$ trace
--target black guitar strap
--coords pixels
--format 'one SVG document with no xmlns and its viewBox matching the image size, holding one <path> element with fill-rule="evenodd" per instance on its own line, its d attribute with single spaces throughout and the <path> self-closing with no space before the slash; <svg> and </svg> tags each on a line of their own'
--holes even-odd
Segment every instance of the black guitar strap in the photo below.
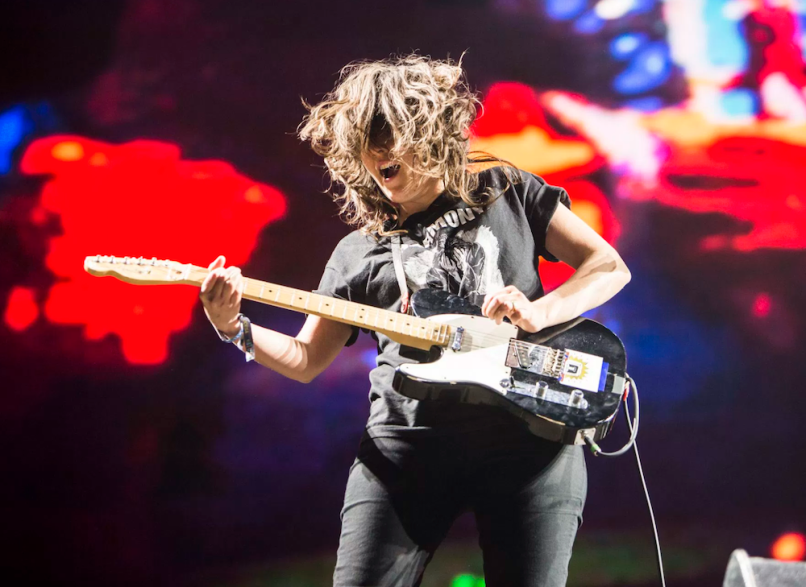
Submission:
<svg viewBox="0 0 806 587">
<path fill-rule="evenodd" d="M 401 312 L 408 314 L 410 309 L 409 306 L 410 297 L 401 254 L 401 239 L 399 234 L 392 235 L 392 256 L 396 275 L 401 292 Z"/>
</svg>

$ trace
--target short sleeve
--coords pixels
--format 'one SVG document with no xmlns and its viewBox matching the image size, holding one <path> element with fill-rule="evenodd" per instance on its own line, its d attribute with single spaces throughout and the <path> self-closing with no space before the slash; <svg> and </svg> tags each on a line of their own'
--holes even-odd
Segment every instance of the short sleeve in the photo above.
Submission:
<svg viewBox="0 0 806 587">
<path fill-rule="evenodd" d="M 558 262 L 557 258 L 546 250 L 546 236 L 549 225 L 559 203 L 570 209 L 571 202 L 568 194 L 564 188 L 548 184 L 540 177 L 527 172 L 522 172 L 524 182 L 515 188 L 522 193 L 524 208 L 534 239 L 537 250 L 542 257 L 549 261 Z"/>
<path fill-rule="evenodd" d="M 322 276 L 318 287 L 313 293 L 344 300 L 351 301 L 350 289 L 340 270 L 332 264 L 334 260 L 332 256 L 331 259 L 326 266 Z M 345 346 L 350 346 L 356 342 L 359 332 L 358 327 L 353 326 L 351 335 Z M 335 250 L 334 256 L 338 253 Z"/>
</svg>

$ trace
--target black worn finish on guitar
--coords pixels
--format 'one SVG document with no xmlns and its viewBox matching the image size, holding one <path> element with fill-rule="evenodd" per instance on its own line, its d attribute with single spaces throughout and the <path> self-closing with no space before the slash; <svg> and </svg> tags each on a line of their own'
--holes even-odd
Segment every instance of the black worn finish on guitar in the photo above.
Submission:
<svg viewBox="0 0 806 587">
<path fill-rule="evenodd" d="M 506 362 L 508 375 L 494 388 L 472 380 L 436 381 L 411 376 L 399 368 L 394 379 L 395 390 L 406 396 L 415 399 L 491 405 L 505 409 L 522 420 L 535 435 L 566 444 L 582 444 L 586 435 L 592 440 L 599 440 L 609 432 L 624 396 L 625 386 L 626 352 L 620 339 L 603 325 L 585 318 L 578 318 L 569 322 L 545 329 L 537 333 L 529 333 L 519 330 L 517 339 L 510 339 Z M 560 361 L 567 360 L 567 351 L 576 351 L 602 359 L 602 381 L 597 391 L 583 390 L 561 382 L 557 372 L 549 373 L 530 364 L 526 356 L 541 362 L 549 355 L 558 356 Z M 426 318 L 449 314 L 458 315 L 481 316 L 481 310 L 458 296 L 437 290 L 423 289 L 412 295 L 411 306 L 416 316 Z M 443 348 L 442 354 L 455 352 L 448 348 Z"/>
</svg>

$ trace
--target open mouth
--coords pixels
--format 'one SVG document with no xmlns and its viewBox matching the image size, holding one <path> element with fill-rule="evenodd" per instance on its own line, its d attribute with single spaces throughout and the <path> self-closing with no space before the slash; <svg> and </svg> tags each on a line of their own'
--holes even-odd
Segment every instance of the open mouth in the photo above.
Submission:
<svg viewBox="0 0 806 587">
<path fill-rule="evenodd" d="M 385 181 L 389 181 L 391 179 L 396 176 L 400 169 L 400 164 L 389 163 L 379 169 L 379 170 Z"/>
</svg>

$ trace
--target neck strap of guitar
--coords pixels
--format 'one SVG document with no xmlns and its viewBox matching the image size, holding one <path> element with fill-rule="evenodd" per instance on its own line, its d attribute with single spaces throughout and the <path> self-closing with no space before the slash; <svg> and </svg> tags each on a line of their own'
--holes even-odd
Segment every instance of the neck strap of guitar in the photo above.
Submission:
<svg viewBox="0 0 806 587">
<path fill-rule="evenodd" d="M 391 241 L 393 262 L 397 279 L 401 292 L 401 305 L 400 312 L 405 313 L 409 313 L 410 307 L 410 296 L 401 255 L 401 238 L 399 234 L 394 234 Z"/>
</svg>

